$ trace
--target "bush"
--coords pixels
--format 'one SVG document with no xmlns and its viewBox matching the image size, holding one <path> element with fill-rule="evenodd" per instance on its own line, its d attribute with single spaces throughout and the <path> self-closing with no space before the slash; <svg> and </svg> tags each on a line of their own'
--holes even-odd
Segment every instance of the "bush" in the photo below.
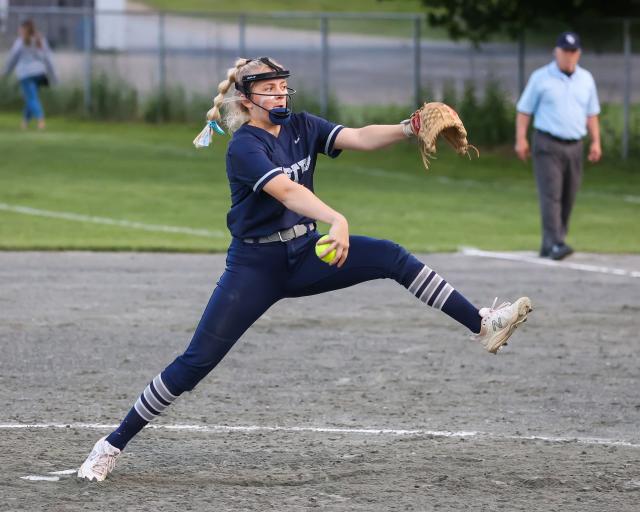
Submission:
<svg viewBox="0 0 640 512">
<path fill-rule="evenodd" d="M 109 79 L 107 75 L 101 74 L 93 79 L 91 83 L 91 101 L 89 107 L 89 113 L 85 112 L 84 97 L 84 89 L 81 83 L 73 83 L 69 85 L 40 88 L 40 94 L 46 115 L 58 115 L 73 118 L 84 117 L 88 116 L 94 119 L 103 120 L 132 120 L 137 118 L 138 104 L 137 91 L 125 82 L 120 80 Z M 23 101 L 19 88 L 18 82 L 3 80 L 0 84 L 0 110 L 16 111 L 23 107 Z"/>
<path fill-rule="evenodd" d="M 298 90 L 292 100 L 294 111 L 299 112 L 305 111 L 319 115 L 321 111 L 320 94 L 302 90 Z M 327 109 L 325 117 L 334 121 L 341 122 L 342 110 L 337 99 L 333 94 L 329 94 Z"/>
<path fill-rule="evenodd" d="M 21 110 L 23 107 L 23 99 L 17 82 L 4 79 L 0 79 L 0 110 Z"/>
<path fill-rule="evenodd" d="M 156 92 L 150 95 L 141 103 L 137 91 L 124 81 L 101 74 L 92 79 L 89 112 L 85 111 L 83 85 L 79 82 L 40 89 L 46 115 L 103 120 L 190 123 L 197 125 L 204 121 L 206 112 L 211 108 L 211 97 L 203 95 L 189 95 L 181 88 L 171 88 L 163 94 Z M 453 82 L 444 82 L 441 98 L 436 98 L 429 84 L 421 92 L 421 97 L 428 101 L 442 101 L 454 107 L 459 113 L 468 131 L 470 142 L 476 145 L 489 146 L 512 144 L 515 130 L 515 107 L 497 81 L 493 80 L 487 83 L 481 99 L 474 83 L 465 83 L 463 94 L 459 97 Z M 374 105 L 352 106 L 340 104 L 334 94 L 330 95 L 326 117 L 331 120 L 349 126 L 356 127 L 372 124 L 392 124 L 408 117 L 415 107 L 411 105 Z M 618 156 L 622 143 L 622 105 L 603 104 L 600 118 L 602 143 L 605 154 Z M 14 80 L 0 80 L 0 110 L 19 112 L 23 107 L 23 100 L 18 83 Z M 293 109 L 298 112 L 305 110 L 314 113 L 320 113 L 319 94 L 306 91 L 299 91 L 293 98 Z M 640 105 L 634 105 L 631 112 L 629 150 L 632 155 L 640 155 Z"/>
<path fill-rule="evenodd" d="M 492 80 L 487 83 L 483 100 L 480 110 L 480 115 L 482 120 L 481 127 L 478 133 L 479 137 L 478 142 L 489 145 L 513 144 L 515 140 L 515 107 L 507 97 L 506 93 L 501 89 L 499 84 L 496 80 Z"/>
<path fill-rule="evenodd" d="M 154 93 L 147 99 L 143 108 L 143 119 L 147 122 L 155 123 L 172 121 L 179 122 L 183 122 L 187 121 L 187 101 L 185 93 L 182 88 L 172 88 L 164 92 L 159 91 Z"/>
<path fill-rule="evenodd" d="M 452 81 L 445 81 L 443 85 L 442 96 L 441 101 L 457 109 L 458 105 L 457 93 L 455 85 Z"/>
<path fill-rule="evenodd" d="M 487 82 L 482 100 L 479 102 L 475 84 L 471 82 L 467 82 L 461 99 L 457 105 L 455 101 L 455 97 L 452 92 L 445 91 L 442 101 L 451 105 L 456 108 L 469 134 L 469 139 L 474 145 L 495 146 L 513 143 L 515 131 L 515 108 L 500 87 L 497 81 L 493 80 Z"/>
<path fill-rule="evenodd" d="M 482 115 L 482 110 L 476 98 L 475 88 L 472 82 L 467 82 L 459 105 L 452 105 L 457 108 L 458 113 L 466 128 L 470 139 L 474 140 L 475 144 L 483 143 L 477 138 L 482 130 L 484 122 Z"/>
<path fill-rule="evenodd" d="M 91 87 L 91 93 L 90 116 L 94 118 L 105 120 L 128 120 L 133 118 L 137 118 L 138 104 L 138 95 L 136 90 L 124 81 L 117 79 L 110 79 L 106 74 L 102 74 L 92 80 Z"/>
<path fill-rule="evenodd" d="M 618 104 L 602 104 L 600 118 L 601 143 L 604 155 L 615 154 L 616 156 L 621 153 L 622 145 L 623 115 L 623 106 Z M 640 155 L 640 122 L 640 104 L 631 105 L 630 113 L 629 128 L 629 154 L 636 156 Z"/>
<path fill-rule="evenodd" d="M 408 117 L 414 110 L 411 106 L 401 105 L 374 105 L 370 106 L 350 107 L 346 106 L 340 109 L 340 115 L 333 120 L 346 126 L 359 127 L 371 124 L 395 124 Z"/>
</svg>

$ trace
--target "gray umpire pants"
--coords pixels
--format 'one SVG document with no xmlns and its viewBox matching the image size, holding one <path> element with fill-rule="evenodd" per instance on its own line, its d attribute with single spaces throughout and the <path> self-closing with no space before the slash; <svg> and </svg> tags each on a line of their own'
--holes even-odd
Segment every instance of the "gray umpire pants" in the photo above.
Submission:
<svg viewBox="0 0 640 512">
<path fill-rule="evenodd" d="M 583 141 L 562 141 L 536 129 L 533 138 L 533 163 L 539 196 L 542 230 L 542 250 L 549 250 L 554 244 L 564 243 L 568 231 L 569 219 L 576 195 L 582 181 L 583 167 Z"/>
</svg>

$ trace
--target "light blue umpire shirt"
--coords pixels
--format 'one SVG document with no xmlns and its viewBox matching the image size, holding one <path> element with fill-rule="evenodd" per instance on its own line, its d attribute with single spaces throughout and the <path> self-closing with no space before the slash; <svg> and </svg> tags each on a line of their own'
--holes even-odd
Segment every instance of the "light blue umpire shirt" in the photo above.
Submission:
<svg viewBox="0 0 640 512">
<path fill-rule="evenodd" d="M 517 104 L 517 111 L 521 113 L 534 116 L 534 128 L 551 134 L 559 138 L 570 140 L 580 139 L 587 134 L 587 118 L 601 113 L 595 82 L 590 72 L 578 66 L 570 77 L 562 72 L 555 60 L 549 64 L 540 68 L 533 72 Z"/>
</svg>

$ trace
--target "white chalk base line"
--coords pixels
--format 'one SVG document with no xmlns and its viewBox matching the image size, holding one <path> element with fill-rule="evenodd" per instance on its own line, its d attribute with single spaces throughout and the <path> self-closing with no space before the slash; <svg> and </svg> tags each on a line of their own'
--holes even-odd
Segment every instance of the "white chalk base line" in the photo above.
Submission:
<svg viewBox="0 0 640 512">
<path fill-rule="evenodd" d="M 459 252 L 463 255 L 468 256 L 503 260 L 534 264 L 539 265 L 580 271 L 613 275 L 635 278 L 640 278 L 640 271 L 622 269 L 596 265 L 574 263 L 566 260 L 560 261 L 556 261 L 544 258 L 534 257 L 516 253 L 486 251 L 468 247 L 462 247 Z"/>
<path fill-rule="evenodd" d="M 542 441 L 552 443 L 574 443 L 592 445 L 617 446 L 635 448 L 640 448 L 640 444 L 627 441 L 592 437 L 566 437 L 511 435 L 502 435 L 476 431 L 440 431 L 420 429 L 357 428 L 277 426 L 259 426 L 255 425 L 241 426 L 215 425 L 181 425 L 148 425 L 144 428 L 163 430 L 188 431 L 207 433 L 240 432 L 244 433 L 265 432 L 286 432 L 290 433 L 301 432 L 374 435 L 413 436 L 427 436 L 437 438 L 482 438 L 492 440 Z M 113 430 L 118 426 L 114 424 L 95 424 L 87 423 L 65 424 L 48 423 L 46 424 L 0 424 L 0 430 L 23 429 L 66 429 Z M 38 481 L 55 482 L 60 480 L 60 476 L 72 475 L 78 472 L 78 468 L 51 472 L 46 475 L 28 475 L 19 478 L 30 481 Z"/>
<path fill-rule="evenodd" d="M 482 438 L 492 440 L 520 440 L 543 441 L 554 443 L 573 443 L 597 445 L 622 446 L 636 448 L 640 448 L 640 443 L 627 441 L 594 437 L 568 437 L 528 435 L 507 435 L 476 431 L 442 431 L 422 429 L 359 428 L 322 427 L 284 426 L 270 426 L 248 425 L 244 426 L 216 425 L 199 425 L 178 424 L 174 425 L 148 425 L 144 428 L 152 429 L 209 433 L 239 432 L 244 433 L 267 432 L 348 434 L 371 435 L 414 436 L 427 436 L 439 438 Z M 73 423 L 68 424 L 60 423 L 47 423 L 43 424 L 0 424 L 0 430 L 23 429 L 45 429 L 114 430 L 119 425 L 113 424 Z"/>
<path fill-rule="evenodd" d="M 172 233 L 183 234 L 211 238 L 225 238 L 227 235 L 221 231 L 209 230 L 175 226 L 150 224 L 143 223 L 132 221 L 115 219 L 111 218 L 85 215 L 70 212 L 52 211 L 39 209 L 18 205 L 14 205 L 0 202 L 0 210 L 28 215 L 35 216 L 87 223 L 101 224 L 131 229 L 135 229 L 153 232 Z"/>
<path fill-rule="evenodd" d="M 60 476 L 56 475 L 68 476 L 66 475 L 75 475 L 79 469 L 75 468 L 77 469 L 72 469 L 59 471 L 55 471 L 47 473 L 49 475 L 53 475 L 55 476 L 35 475 L 31 475 L 20 477 L 22 479 L 30 481 L 49 481 L 54 482 L 60 480 Z"/>
</svg>

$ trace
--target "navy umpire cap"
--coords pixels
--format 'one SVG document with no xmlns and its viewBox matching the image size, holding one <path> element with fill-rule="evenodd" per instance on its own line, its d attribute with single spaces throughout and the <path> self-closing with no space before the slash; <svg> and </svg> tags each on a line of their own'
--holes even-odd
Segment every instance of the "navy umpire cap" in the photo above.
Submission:
<svg viewBox="0 0 640 512">
<path fill-rule="evenodd" d="M 579 35 L 577 33 L 569 31 L 561 33 L 557 40 L 556 46 L 564 50 L 576 50 L 581 49 L 581 43 Z"/>
</svg>

